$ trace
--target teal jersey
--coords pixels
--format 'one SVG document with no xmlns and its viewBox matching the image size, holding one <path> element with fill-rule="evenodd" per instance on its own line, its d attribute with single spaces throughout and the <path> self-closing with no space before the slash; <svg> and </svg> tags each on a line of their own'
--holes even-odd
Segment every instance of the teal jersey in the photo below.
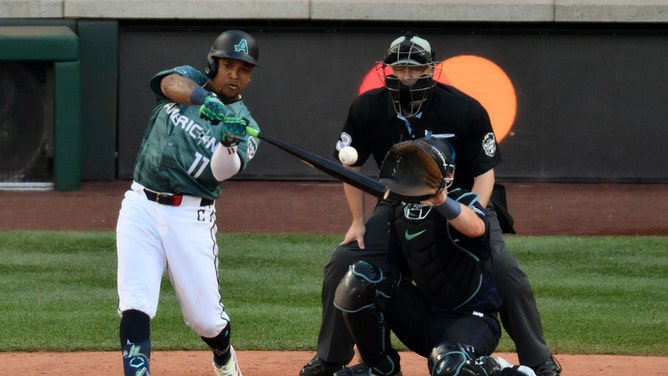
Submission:
<svg viewBox="0 0 668 376">
<path fill-rule="evenodd" d="M 159 96 L 160 100 L 152 113 L 138 153 L 133 175 L 135 181 L 152 190 L 162 192 L 186 194 L 214 200 L 221 194 L 220 184 L 214 177 L 210 167 L 211 158 L 222 137 L 222 126 L 199 116 L 199 105 L 193 106 L 178 104 Z M 257 138 L 246 135 L 240 142 L 236 149 L 241 161 L 241 170 L 245 169 L 248 163 L 255 155 L 259 142 Z M 258 125 L 243 102 L 240 100 L 226 105 L 233 116 L 246 119 L 251 127 L 260 130 Z M 165 74 L 161 72 L 155 77 Z"/>
</svg>

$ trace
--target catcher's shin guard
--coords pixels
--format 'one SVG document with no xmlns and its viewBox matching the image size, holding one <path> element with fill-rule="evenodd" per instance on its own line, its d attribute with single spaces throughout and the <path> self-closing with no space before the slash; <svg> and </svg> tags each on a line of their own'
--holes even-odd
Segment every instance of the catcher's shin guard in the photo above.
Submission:
<svg viewBox="0 0 668 376">
<path fill-rule="evenodd" d="M 400 370 L 399 354 L 391 347 L 390 336 L 390 331 L 386 324 L 382 313 L 374 309 L 369 309 L 359 312 L 353 313 L 343 312 L 343 316 L 348 328 L 352 335 L 364 364 L 370 368 L 373 375 L 383 376 L 397 374 Z"/>
<path fill-rule="evenodd" d="M 378 306 L 382 309 L 386 300 L 390 298 L 395 288 L 400 281 L 400 273 L 391 267 L 382 267 L 363 261 L 357 261 L 350 266 L 348 272 L 344 275 L 335 292 L 334 305 L 343 312 L 357 312 Z"/>
<path fill-rule="evenodd" d="M 381 308 L 384 299 L 388 299 L 395 284 L 393 276 L 387 276 L 379 266 L 362 261 L 358 261 L 352 265 L 337 288 L 334 301 L 334 305 L 341 310 L 347 326 L 357 346 L 365 366 L 369 366 L 374 375 L 396 375 L 399 371 L 399 354 L 391 347 L 390 338 L 390 331 Z"/>
</svg>

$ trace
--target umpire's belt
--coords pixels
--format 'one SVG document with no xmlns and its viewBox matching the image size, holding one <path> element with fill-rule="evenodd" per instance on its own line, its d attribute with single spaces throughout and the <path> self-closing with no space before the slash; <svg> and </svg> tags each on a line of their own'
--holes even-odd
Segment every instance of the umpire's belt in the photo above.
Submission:
<svg viewBox="0 0 668 376">
<path fill-rule="evenodd" d="M 181 194 L 164 193 L 151 190 L 142 186 L 140 188 L 143 192 L 148 200 L 154 202 L 164 205 L 173 206 L 189 205 L 208 206 L 213 204 L 214 200 L 202 198 L 199 197 Z M 133 185 L 141 186 L 136 181 Z"/>
</svg>

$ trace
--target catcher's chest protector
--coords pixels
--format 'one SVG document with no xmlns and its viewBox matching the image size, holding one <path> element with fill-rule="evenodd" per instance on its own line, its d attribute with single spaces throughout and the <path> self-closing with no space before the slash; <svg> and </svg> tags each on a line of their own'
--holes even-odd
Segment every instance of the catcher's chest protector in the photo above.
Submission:
<svg viewBox="0 0 668 376">
<path fill-rule="evenodd" d="M 457 239 L 464 236 L 451 227 L 443 216 L 435 210 L 431 210 L 426 218 L 417 220 L 406 218 L 403 211 L 403 206 L 399 206 L 396 210 L 393 226 L 396 233 L 396 241 L 412 273 L 413 278 L 417 286 L 430 301 L 435 306 L 445 309 L 454 310 L 467 302 L 474 296 L 481 286 L 483 269 L 480 260 L 473 254 L 459 245 Z"/>
</svg>

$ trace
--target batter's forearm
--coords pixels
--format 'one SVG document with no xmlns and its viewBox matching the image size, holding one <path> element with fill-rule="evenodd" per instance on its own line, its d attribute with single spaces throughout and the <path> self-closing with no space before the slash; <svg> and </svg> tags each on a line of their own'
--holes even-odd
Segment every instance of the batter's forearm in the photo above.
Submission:
<svg viewBox="0 0 668 376">
<path fill-rule="evenodd" d="M 195 82 L 188 78 L 177 74 L 171 74 L 166 76 L 161 80 L 160 85 L 161 90 L 164 96 L 178 103 L 190 105 L 194 103 L 191 102 L 191 95 L 195 89 L 199 87 Z"/>
<path fill-rule="evenodd" d="M 241 168 L 241 160 L 237 153 L 237 147 L 228 147 L 221 145 L 219 145 L 212 155 L 210 166 L 213 174 L 217 181 L 221 182 L 226 180 L 237 174 Z"/>
</svg>

